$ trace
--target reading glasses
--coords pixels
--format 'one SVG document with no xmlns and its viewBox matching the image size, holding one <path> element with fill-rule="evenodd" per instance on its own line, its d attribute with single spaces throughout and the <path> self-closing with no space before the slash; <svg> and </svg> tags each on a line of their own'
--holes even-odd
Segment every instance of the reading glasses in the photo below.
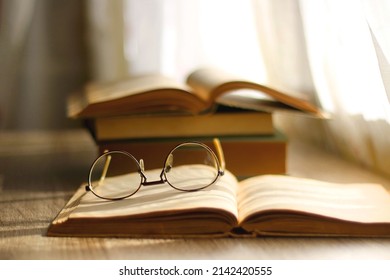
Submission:
<svg viewBox="0 0 390 280">
<path fill-rule="evenodd" d="M 90 168 L 86 190 L 91 192 L 99 198 L 110 200 L 120 200 L 132 196 L 143 186 L 148 186 L 167 183 L 173 188 L 179 191 L 190 192 L 197 191 L 208 187 L 215 183 L 224 173 L 225 163 L 224 157 L 221 145 L 218 139 L 214 139 L 213 141 L 218 157 L 211 148 L 202 143 L 196 142 L 188 142 L 182 143 L 174 147 L 168 154 L 165 159 L 162 171 L 159 176 L 159 180 L 148 181 L 145 172 L 144 162 L 143 159 L 137 160 L 133 155 L 125 151 L 109 151 L 104 153 L 95 160 Z"/>
</svg>

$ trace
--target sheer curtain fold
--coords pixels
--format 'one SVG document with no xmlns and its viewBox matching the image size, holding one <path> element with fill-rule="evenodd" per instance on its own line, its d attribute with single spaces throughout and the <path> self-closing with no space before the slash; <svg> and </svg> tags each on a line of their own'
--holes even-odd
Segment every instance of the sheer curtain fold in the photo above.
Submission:
<svg viewBox="0 0 390 280">
<path fill-rule="evenodd" d="M 364 0 L 363 3 L 365 10 L 366 19 L 369 26 L 377 56 L 383 82 L 387 95 L 388 103 L 390 100 L 390 34 L 390 19 L 389 21 L 390 13 L 390 1 L 372 1 Z"/>
<path fill-rule="evenodd" d="M 0 104 L 4 104 L 0 108 L 0 128 L 8 127 L 12 125 L 17 116 L 15 112 L 17 107 L 18 96 L 14 93 L 16 88 L 17 78 L 21 69 L 22 53 L 26 43 L 27 35 L 30 29 L 35 9 L 36 0 L 26 2 L 24 6 L 20 6 L 14 1 L 8 1 L 10 0 L 0 2 L 2 6 L 0 10 L 0 18 L 2 18 L 2 24 L 0 27 L 0 55 L 2 60 L 0 68 L 1 69 L 0 86 L 1 91 L 0 98 Z"/>
<path fill-rule="evenodd" d="M 0 128 L 10 130 L 42 130 L 57 129 L 75 126 L 75 124 L 66 118 L 66 97 L 69 93 L 81 87 L 86 78 L 86 66 L 84 45 L 83 2 L 76 0 L 61 1 L 39 0 L 24 1 L 20 0 L 0 0 L 0 53 L 1 57 L 0 70 Z"/>
<path fill-rule="evenodd" d="M 90 61 L 90 69 L 92 80 L 106 81 L 118 79 L 122 78 L 128 75 L 127 70 L 127 63 L 124 50 L 125 42 L 125 34 L 126 28 L 124 20 L 125 16 L 123 12 L 124 6 L 123 0 L 99 1 L 88 0 L 86 7 L 86 15 L 89 57 Z"/>
<path fill-rule="evenodd" d="M 294 117 L 283 117 L 279 124 L 294 137 L 317 142 L 342 154 L 347 157 L 386 174 L 390 174 L 390 145 L 388 140 L 390 136 L 389 78 L 390 36 L 390 3 L 385 1 L 321 0 L 317 1 L 303 0 L 281 1 L 256 0 L 255 4 L 258 15 L 258 22 L 260 41 L 265 44 L 263 56 L 270 80 L 274 83 L 281 83 L 290 89 L 313 94 L 312 99 L 332 115 L 332 120 L 318 121 Z"/>
<path fill-rule="evenodd" d="M 300 9 L 299 1 L 293 0 L 289 1 L 281 0 L 254 0 L 253 2 L 258 38 L 261 48 L 264 65 L 267 76 L 267 82 L 271 85 L 286 89 L 287 91 L 301 93 L 303 98 L 306 98 L 316 104 L 319 104 L 309 62 L 302 19 Z M 325 131 L 322 123 L 317 120 L 300 116 L 296 116 L 277 114 L 274 119 L 277 127 L 287 133 L 291 138 L 295 138 L 299 137 L 301 140 L 315 142 L 323 144 L 324 140 Z"/>
<path fill-rule="evenodd" d="M 309 66 L 301 16 L 300 17 L 299 2 L 297 1 L 274 0 L 272 1 L 257 0 L 253 2 L 256 21 L 257 32 L 266 69 L 268 79 L 267 80 L 270 84 L 277 85 L 290 90 L 295 90 L 303 93 L 310 99 L 315 100 L 314 87 Z"/>
<path fill-rule="evenodd" d="M 256 30 L 252 4 L 250 0 L 233 1 L 215 0 L 211 1 L 203 0 L 151 0 L 145 1 L 129 0 L 124 2 L 124 12 L 126 16 L 125 50 L 129 73 L 134 74 L 149 72 L 159 72 L 183 81 L 188 73 L 199 67 L 212 65 L 245 75 L 250 75 L 258 79 L 264 79 L 264 74 L 259 44 L 256 38 Z"/>
<path fill-rule="evenodd" d="M 333 114 L 333 119 L 325 124 L 328 131 L 326 142 L 339 152 L 365 165 L 386 173 L 390 175 L 390 146 L 387 142 L 390 135 L 389 117 L 390 109 L 386 91 L 385 73 L 386 69 L 386 63 L 381 56 L 381 51 L 389 36 L 385 28 L 389 21 L 378 18 L 372 13 L 379 8 L 385 8 L 385 1 L 337 1 L 333 0 L 313 1 L 301 0 L 299 4 L 302 16 L 310 67 L 316 91 L 322 106 Z M 376 40 L 377 36 L 381 38 L 381 43 Z"/>
</svg>

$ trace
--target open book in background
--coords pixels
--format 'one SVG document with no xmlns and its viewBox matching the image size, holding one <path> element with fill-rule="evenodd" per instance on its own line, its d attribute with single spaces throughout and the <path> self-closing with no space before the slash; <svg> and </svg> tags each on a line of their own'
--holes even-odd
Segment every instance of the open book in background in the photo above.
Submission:
<svg viewBox="0 0 390 280">
<path fill-rule="evenodd" d="M 313 116 L 321 116 L 321 112 L 309 102 L 271 87 L 233 76 L 216 69 L 199 69 L 189 75 L 186 84 L 181 84 L 169 78 L 159 75 L 147 75 L 135 77 L 124 80 L 101 84 L 90 84 L 82 91 L 71 95 L 68 100 L 68 116 L 74 118 L 93 118 L 100 117 L 141 114 L 187 114 L 194 115 L 212 111 L 218 103 L 225 104 L 231 106 L 267 111 L 272 111 L 277 108 L 282 108 L 283 110 L 300 111 Z M 261 98 L 254 99 L 244 95 L 238 98 L 236 93 L 233 97 L 227 98 L 228 94 L 240 89 L 255 90 Z"/>
<path fill-rule="evenodd" d="M 390 195 L 382 186 L 373 184 L 338 184 L 280 175 L 271 175 L 259 176 L 238 182 L 233 174 L 227 171 L 215 184 L 203 190 L 188 193 L 175 190 L 166 184 L 143 187 L 132 197 L 118 201 L 107 201 L 96 197 L 91 193 L 85 193 L 84 185 L 79 189 L 49 227 L 47 234 L 51 236 L 76 236 L 155 237 L 183 237 L 264 236 L 268 235 L 277 236 L 390 236 Z M 130 179 L 127 175 L 114 177 L 107 183 L 113 192 L 116 185 Z M 148 176 L 158 178 L 161 169 L 148 171 Z M 182 173 L 191 172 L 192 166 L 182 166 Z"/>
</svg>

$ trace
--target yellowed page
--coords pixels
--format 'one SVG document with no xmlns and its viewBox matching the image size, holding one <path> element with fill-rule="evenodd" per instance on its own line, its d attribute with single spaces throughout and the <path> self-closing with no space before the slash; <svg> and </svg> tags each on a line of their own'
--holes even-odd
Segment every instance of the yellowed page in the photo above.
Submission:
<svg viewBox="0 0 390 280">
<path fill-rule="evenodd" d="M 141 93 L 148 92 L 155 90 L 168 89 L 179 89 L 191 93 L 188 87 L 175 81 L 175 80 L 165 77 L 161 75 L 156 74 L 154 75 L 147 75 L 139 76 L 114 82 L 102 84 L 91 84 L 87 86 L 86 91 L 88 103 L 92 103 L 103 102 L 117 99 Z"/>
<path fill-rule="evenodd" d="M 297 178 L 280 175 L 267 175 L 250 178 L 244 181 L 240 182 L 237 200 L 239 201 L 239 221 L 243 221 L 247 217 L 257 212 L 269 210 L 290 210 L 301 211 L 350 221 L 371 223 L 390 222 L 390 195 L 382 186 L 374 184 L 340 184 L 323 182 L 309 179 Z"/>
<path fill-rule="evenodd" d="M 237 77 L 234 77 L 231 75 L 218 69 L 210 68 L 203 68 L 195 71 L 189 75 L 187 80 L 187 84 L 203 99 L 210 102 L 215 100 L 210 100 L 210 98 L 215 98 L 215 96 L 210 96 L 214 89 L 226 83 L 237 80 Z"/>
<path fill-rule="evenodd" d="M 115 201 L 110 201 L 104 200 L 95 196 L 90 192 L 85 195 L 76 209 L 70 214 L 70 218 L 95 218 L 129 216 L 164 211 L 184 210 L 198 208 L 212 208 L 224 210 L 230 212 L 236 217 L 238 217 L 236 196 L 237 186 L 237 182 L 235 178 L 228 170 L 224 175 L 220 177 L 216 183 L 205 189 L 194 192 L 185 192 L 174 189 L 166 183 L 162 184 L 147 186 L 142 186 L 136 194 L 126 199 Z M 108 193 L 113 192 L 119 185 L 128 183 L 131 179 L 131 175 L 124 175 L 106 179 L 104 187 Z M 183 180 L 188 174 L 196 172 L 200 177 L 203 172 L 208 172 L 203 169 L 192 166 L 183 166 Z M 158 180 L 161 170 L 160 169 L 145 172 L 149 180 Z"/>
<path fill-rule="evenodd" d="M 281 110 L 288 110 L 288 105 L 296 109 L 292 111 L 300 110 L 311 115 L 318 117 L 324 117 L 321 111 L 306 100 L 298 97 L 298 93 L 291 94 L 263 84 L 256 81 L 251 81 L 234 75 L 219 69 L 211 68 L 203 68 L 195 71 L 188 77 L 187 84 L 200 96 L 210 104 L 216 100 L 220 104 L 254 110 L 264 110 L 266 107 L 272 111 Z M 259 98 L 253 98 L 245 93 L 249 91 Z M 276 102 L 281 102 L 284 106 L 277 105 Z M 289 111 L 293 110 L 290 107 Z M 244 92 L 244 94 L 239 93 Z"/>
</svg>

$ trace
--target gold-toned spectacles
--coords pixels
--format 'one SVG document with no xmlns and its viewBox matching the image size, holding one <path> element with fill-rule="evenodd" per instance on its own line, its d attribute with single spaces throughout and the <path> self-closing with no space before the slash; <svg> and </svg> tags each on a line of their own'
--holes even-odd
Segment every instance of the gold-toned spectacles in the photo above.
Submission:
<svg viewBox="0 0 390 280">
<path fill-rule="evenodd" d="M 212 149 L 203 143 L 195 142 L 186 142 L 178 145 L 171 150 L 166 157 L 164 163 L 163 168 L 160 174 L 160 179 L 155 181 L 148 181 L 144 169 L 144 162 L 141 158 L 138 162 L 134 156 L 127 152 L 123 151 L 110 151 L 103 154 L 95 160 L 90 168 L 86 190 L 91 192 L 99 198 L 110 200 L 120 200 L 132 196 L 143 186 L 147 186 L 167 183 L 176 190 L 189 192 L 196 191 L 209 187 L 217 181 L 219 177 L 224 174 L 225 162 L 221 145 L 218 139 L 213 140 L 218 156 L 214 153 Z"/>
</svg>

